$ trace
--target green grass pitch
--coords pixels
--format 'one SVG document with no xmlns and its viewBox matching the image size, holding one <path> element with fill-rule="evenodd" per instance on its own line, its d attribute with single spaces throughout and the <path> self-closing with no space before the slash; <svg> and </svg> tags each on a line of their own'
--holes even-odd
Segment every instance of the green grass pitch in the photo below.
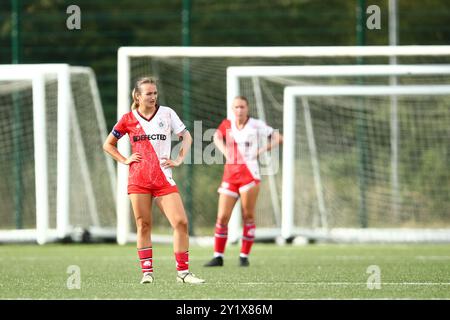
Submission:
<svg viewBox="0 0 450 320">
<path fill-rule="evenodd" d="M 171 245 L 153 245 L 155 284 L 139 285 L 141 275 L 135 247 L 131 245 L 123 246 L 109 244 L 67 245 L 53 244 L 43 246 L 31 245 L 0 245 L 0 299 L 177 299 L 181 300 L 216 299 L 281 299 L 285 300 L 296 299 L 450 299 L 450 245 L 342 245 L 322 244 L 303 246 L 280 246 L 256 243 L 250 258 L 250 268 L 238 267 L 238 246 L 228 246 L 225 258 L 225 266 L 221 268 L 206 268 L 202 265 L 211 257 L 212 247 L 190 246 L 190 270 L 207 281 L 204 285 L 177 284 L 175 280 L 175 263 Z M 67 283 L 72 274 L 67 271 L 72 264 L 80 268 L 80 289 L 68 289 Z M 373 278 L 373 274 L 367 272 L 370 265 L 377 265 L 380 270 L 379 278 Z M 368 288 L 368 278 L 380 280 L 380 289 L 376 288 L 373 281 L 369 281 L 373 289 Z"/>
</svg>

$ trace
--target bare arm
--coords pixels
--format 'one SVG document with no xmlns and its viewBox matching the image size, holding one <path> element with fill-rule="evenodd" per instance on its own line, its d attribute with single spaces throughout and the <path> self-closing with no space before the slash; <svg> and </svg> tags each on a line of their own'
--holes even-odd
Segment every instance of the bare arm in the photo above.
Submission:
<svg viewBox="0 0 450 320">
<path fill-rule="evenodd" d="M 213 137 L 214 144 L 216 145 L 216 146 L 225 157 L 226 159 L 227 155 L 226 150 L 226 145 L 224 142 L 224 140 L 222 134 L 218 131 L 216 131 Z"/>
<path fill-rule="evenodd" d="M 176 167 L 182 164 L 186 156 L 190 149 L 192 142 L 192 138 L 188 130 L 185 130 L 179 134 L 179 136 L 182 140 L 182 145 L 180 149 L 179 153 L 176 159 L 174 160 L 168 159 L 161 165 L 165 168 Z"/>
<path fill-rule="evenodd" d="M 274 131 L 271 137 L 271 138 L 267 144 L 258 150 L 258 156 L 265 152 L 270 151 L 270 150 L 283 142 L 283 138 L 281 134 L 280 135 L 278 131 Z"/>
<path fill-rule="evenodd" d="M 123 164 L 128 165 L 133 162 L 140 162 L 141 160 L 141 156 L 139 153 L 135 153 L 130 156 L 131 157 L 126 158 L 121 154 L 120 153 L 117 148 L 117 142 L 118 140 L 115 136 L 110 133 L 106 139 L 103 145 L 103 150 L 107 153 L 115 160 Z"/>
</svg>

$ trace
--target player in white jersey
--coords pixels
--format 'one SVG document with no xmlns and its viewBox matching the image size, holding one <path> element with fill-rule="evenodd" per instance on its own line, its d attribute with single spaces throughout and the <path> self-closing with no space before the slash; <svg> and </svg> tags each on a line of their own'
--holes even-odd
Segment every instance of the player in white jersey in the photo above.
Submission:
<svg viewBox="0 0 450 320">
<path fill-rule="evenodd" d="M 241 198 L 243 223 L 244 223 L 242 242 L 239 261 L 241 266 L 249 266 L 248 258 L 255 236 L 255 208 L 259 191 L 260 175 L 258 160 L 259 155 L 271 149 L 282 142 L 282 136 L 276 131 L 262 121 L 249 117 L 248 101 L 244 96 L 239 96 L 234 99 L 232 107 L 236 120 L 223 120 L 214 136 L 214 141 L 219 150 L 226 156 L 226 162 L 222 182 L 218 190 L 219 196 L 218 212 L 215 229 L 214 257 L 204 266 L 223 266 L 223 259 L 228 233 L 228 224 L 234 207 L 239 197 Z"/>
<path fill-rule="evenodd" d="M 178 190 L 172 176 L 171 168 L 181 165 L 192 143 L 192 139 L 190 134 L 175 112 L 171 108 L 157 105 L 157 88 L 155 80 L 148 78 L 142 78 L 137 81 L 132 94 L 133 100 L 132 111 L 123 115 L 107 138 L 103 146 L 104 150 L 113 157 L 116 161 L 129 166 L 128 192 L 132 205 L 137 228 L 137 248 L 143 274 L 142 283 L 153 283 L 153 257 L 151 236 L 152 218 L 152 203 L 154 198 L 161 211 L 165 214 L 174 230 L 174 250 L 177 272 L 177 282 L 201 284 L 205 281 L 198 278 L 189 271 L 189 260 L 188 249 L 189 243 L 188 222 Z M 120 154 L 116 146 L 119 139 L 126 134 L 128 134 L 132 149 L 132 155 L 127 158 Z M 170 160 L 171 146 L 171 132 L 176 134 L 183 139 L 181 148 L 178 157 L 174 160 Z"/>
</svg>

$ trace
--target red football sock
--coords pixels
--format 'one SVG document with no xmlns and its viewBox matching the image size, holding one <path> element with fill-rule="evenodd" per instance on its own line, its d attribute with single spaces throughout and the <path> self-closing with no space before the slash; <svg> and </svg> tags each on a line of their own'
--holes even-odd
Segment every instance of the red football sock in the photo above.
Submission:
<svg viewBox="0 0 450 320">
<path fill-rule="evenodd" d="M 214 248 L 215 254 L 223 255 L 225 248 L 228 236 L 228 229 L 227 225 L 219 224 L 217 222 L 215 229 L 215 243 Z"/>
<path fill-rule="evenodd" d="M 147 247 L 149 248 L 144 248 L 138 249 L 138 253 L 141 265 L 142 271 L 143 273 L 148 272 L 153 272 L 152 253 L 152 247 Z"/>
<path fill-rule="evenodd" d="M 254 222 L 249 224 L 244 224 L 242 243 L 241 251 L 241 255 L 245 256 L 249 255 L 252 246 L 254 242 L 255 232 L 255 226 Z"/>
<path fill-rule="evenodd" d="M 188 271 L 189 269 L 189 265 L 188 267 L 189 261 L 189 255 L 188 251 L 184 252 L 176 253 L 175 252 L 176 266 L 177 271 Z"/>
</svg>

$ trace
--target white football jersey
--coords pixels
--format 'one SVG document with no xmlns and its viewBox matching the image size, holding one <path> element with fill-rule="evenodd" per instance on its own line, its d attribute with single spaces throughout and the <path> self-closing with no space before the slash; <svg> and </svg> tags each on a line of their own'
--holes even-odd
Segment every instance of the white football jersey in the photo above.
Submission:
<svg viewBox="0 0 450 320">
<path fill-rule="evenodd" d="M 245 165 L 255 179 L 260 180 L 260 173 L 257 156 L 258 150 L 263 146 L 267 144 L 267 139 L 273 134 L 273 128 L 269 126 L 263 121 L 250 117 L 244 127 L 240 129 L 237 128 L 235 121 L 224 120 L 218 129 L 226 139 L 228 158 L 227 164 L 245 164 Z M 230 170 L 235 171 L 238 167 L 234 166 L 225 167 L 225 171 Z"/>
<path fill-rule="evenodd" d="M 128 133 L 133 153 L 138 152 L 142 154 L 142 161 L 138 163 L 135 162 L 130 164 L 129 179 L 129 184 L 134 185 L 145 186 L 151 188 L 156 188 L 164 186 L 167 182 L 171 185 L 176 185 L 172 178 L 172 169 L 160 167 L 163 161 L 170 159 L 171 149 L 171 133 L 179 134 L 186 128 L 176 113 L 171 108 L 163 106 L 158 106 L 154 115 L 148 119 L 139 113 L 137 109 L 125 114 L 115 126 L 112 134 L 119 139 L 124 135 Z"/>
</svg>

